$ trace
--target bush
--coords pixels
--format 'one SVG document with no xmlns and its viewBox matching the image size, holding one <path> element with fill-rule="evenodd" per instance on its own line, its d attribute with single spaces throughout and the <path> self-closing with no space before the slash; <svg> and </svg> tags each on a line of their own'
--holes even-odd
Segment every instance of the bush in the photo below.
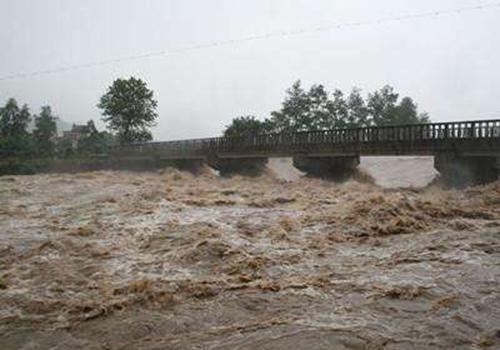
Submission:
<svg viewBox="0 0 500 350">
<path fill-rule="evenodd" d="M 17 159 L 15 160 L 6 161 L 0 163 L 0 176 L 7 175 L 32 175 L 40 172 L 48 168 L 49 162 L 46 160 L 21 160 Z"/>
</svg>

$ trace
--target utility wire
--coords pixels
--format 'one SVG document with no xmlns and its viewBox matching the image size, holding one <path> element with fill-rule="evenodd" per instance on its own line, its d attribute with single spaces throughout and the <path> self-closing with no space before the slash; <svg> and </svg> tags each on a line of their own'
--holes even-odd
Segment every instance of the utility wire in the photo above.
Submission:
<svg viewBox="0 0 500 350">
<path fill-rule="evenodd" d="M 389 17 L 381 18 L 373 20 L 332 24 L 310 28 L 278 32 L 272 32 L 258 35 L 254 35 L 230 40 L 212 42 L 166 50 L 158 51 L 113 59 L 97 61 L 45 70 L 1 76 L 0 81 L 19 79 L 23 79 L 57 73 L 61 73 L 76 70 L 111 64 L 138 60 L 155 57 L 177 54 L 222 46 L 228 46 L 246 42 L 275 38 L 293 36 L 325 31 L 337 30 L 354 27 L 375 25 L 412 20 L 461 14 L 462 13 L 489 9 L 500 8 L 500 2 L 458 8 L 447 10 L 425 12 Z"/>
</svg>

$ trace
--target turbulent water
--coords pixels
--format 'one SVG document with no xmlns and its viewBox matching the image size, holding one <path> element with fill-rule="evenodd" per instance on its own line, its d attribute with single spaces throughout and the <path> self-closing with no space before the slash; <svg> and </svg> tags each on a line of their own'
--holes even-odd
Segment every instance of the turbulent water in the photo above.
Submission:
<svg viewBox="0 0 500 350">
<path fill-rule="evenodd" d="M 361 165 L 370 170 L 376 184 L 352 181 L 341 184 L 303 177 L 288 170 L 289 160 L 275 160 L 269 164 L 273 172 L 256 179 L 237 177 L 221 179 L 209 172 L 196 176 L 170 169 L 150 173 L 100 172 L 71 175 L 44 175 L 0 178 L 0 349 L 489 349 L 500 349 L 500 183 L 458 191 L 424 186 L 433 179 L 432 167 L 425 173 L 422 167 L 431 165 L 428 159 L 405 160 L 408 164 L 419 164 L 412 180 L 402 180 L 393 175 L 401 164 L 390 167 L 385 159 L 366 159 Z M 405 185 L 415 186 L 408 189 L 396 188 Z"/>
<path fill-rule="evenodd" d="M 439 173 L 434 169 L 434 158 L 426 156 L 412 157 L 397 157 L 391 156 L 389 157 L 362 157 L 359 169 L 364 173 L 370 176 L 374 183 L 385 188 L 410 187 L 424 187 L 432 182 Z M 268 164 L 274 175 L 281 179 L 289 181 L 294 181 L 305 175 L 292 166 L 292 158 L 271 158 Z"/>
</svg>

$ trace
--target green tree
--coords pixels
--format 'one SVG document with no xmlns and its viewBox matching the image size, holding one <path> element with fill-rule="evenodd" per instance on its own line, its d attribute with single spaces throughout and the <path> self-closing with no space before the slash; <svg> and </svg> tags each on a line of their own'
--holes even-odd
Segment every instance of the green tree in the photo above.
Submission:
<svg viewBox="0 0 500 350">
<path fill-rule="evenodd" d="M 12 98 L 9 99 L 4 107 L 0 109 L 0 134 L 3 136 L 22 135 L 27 133 L 27 128 L 29 123 L 31 119 L 31 115 L 29 109 L 27 105 L 23 105 L 23 107 L 19 108 L 16 100 Z"/>
<path fill-rule="evenodd" d="M 395 92 L 393 87 L 387 85 L 372 94 L 369 94 L 368 101 L 368 106 L 369 112 L 371 116 L 373 124 L 377 126 L 394 125 L 395 114 L 395 110 L 399 95 Z"/>
<path fill-rule="evenodd" d="M 299 80 L 287 91 L 287 95 L 280 111 L 273 112 L 270 121 L 276 131 L 305 131 L 364 126 L 369 124 L 369 111 L 359 89 L 354 88 L 346 100 L 341 90 L 336 89 L 331 97 L 327 90 L 320 84 L 314 84 L 307 92 L 302 88 Z"/>
<path fill-rule="evenodd" d="M 318 84 L 312 85 L 310 89 L 306 91 L 298 80 L 288 89 L 280 110 L 272 112 L 270 118 L 261 122 L 255 119 L 236 118 L 231 125 L 227 127 L 225 135 L 236 134 L 242 134 L 248 129 L 250 133 L 261 132 L 289 132 L 364 127 L 373 125 L 378 126 L 402 124 L 425 123 L 431 121 L 427 113 L 419 114 L 416 105 L 411 98 L 405 97 L 399 103 L 399 94 L 395 92 L 394 88 L 388 85 L 369 95 L 365 101 L 359 88 L 353 88 L 348 96 L 344 95 L 341 90 L 337 89 L 330 95 L 323 85 Z"/>
<path fill-rule="evenodd" d="M 404 97 L 398 102 L 399 98 L 399 94 L 396 93 L 393 87 L 386 85 L 381 89 L 372 94 L 369 95 L 368 109 L 371 116 L 373 124 L 377 126 L 394 125 L 415 124 L 426 123 L 430 122 L 430 116 L 426 113 L 418 114 L 418 107 L 411 97 Z"/>
<path fill-rule="evenodd" d="M 112 135 L 106 132 L 99 132 L 95 126 L 93 120 L 89 120 L 86 125 L 85 132 L 78 142 L 77 151 L 81 154 L 102 154 L 106 153 L 109 147 L 114 142 Z"/>
<path fill-rule="evenodd" d="M 357 127 L 364 127 L 370 125 L 369 118 L 369 111 L 361 94 L 361 90 L 357 88 L 353 88 L 347 100 L 347 111 L 348 109 L 347 118 L 347 122 L 345 126 L 350 128 Z"/>
<path fill-rule="evenodd" d="M 287 95 L 280 110 L 271 113 L 271 117 L 267 122 L 275 132 L 290 131 L 299 131 L 318 130 L 331 128 L 335 122 L 335 117 L 332 112 L 335 108 L 332 101 L 329 98 L 329 94 L 323 85 L 319 84 L 312 85 L 308 91 L 303 89 L 300 80 L 294 83 L 291 88 L 287 90 Z"/>
<path fill-rule="evenodd" d="M 17 116 L 20 110 L 16 100 L 12 98 L 7 101 L 5 106 L 0 110 L 1 115 L 0 124 L 0 133 L 2 137 L 8 137 L 11 133 L 12 127 Z"/>
<path fill-rule="evenodd" d="M 261 121 L 254 116 L 244 116 L 242 117 L 234 118 L 230 125 L 226 126 L 224 132 L 224 136 L 227 137 L 250 136 L 255 135 L 266 133 L 268 128 L 265 121 Z"/>
<path fill-rule="evenodd" d="M 67 138 L 62 138 L 55 143 L 55 149 L 54 147 L 55 153 L 56 153 L 58 158 L 71 158 L 75 156 L 75 152 L 72 140 L 71 140 Z"/>
<path fill-rule="evenodd" d="M 273 131 L 278 132 L 299 131 L 303 130 L 309 123 L 309 105 L 310 103 L 308 93 L 302 88 L 300 79 L 292 85 L 292 87 L 286 91 L 287 96 L 282 104 L 281 110 L 272 112 L 271 115 L 270 122 L 273 127 Z"/>
<path fill-rule="evenodd" d="M 430 121 L 427 113 L 418 114 L 418 107 L 411 97 L 404 97 L 396 107 L 394 111 L 393 122 L 395 124 L 414 124 L 427 123 Z"/>
<path fill-rule="evenodd" d="M 157 102 L 153 96 L 153 91 L 149 90 L 145 82 L 140 79 L 132 77 L 128 79 L 116 79 L 108 89 L 105 95 L 101 97 L 98 107 L 102 110 L 103 117 L 103 121 L 107 123 L 109 129 L 117 132 L 118 138 L 121 144 L 140 142 L 144 142 L 152 140 L 152 135 L 148 128 L 155 126 L 155 121 L 158 116 L 156 112 Z"/>
<path fill-rule="evenodd" d="M 31 137 L 27 130 L 28 124 L 31 119 L 30 111 L 27 105 L 23 105 L 23 107 L 19 108 L 16 100 L 12 98 L 9 99 L 4 107 L 0 109 L 0 153 L 7 156 L 16 156 L 27 155 L 33 151 L 33 146 Z"/>
<path fill-rule="evenodd" d="M 349 110 L 348 104 L 346 100 L 342 91 L 337 89 L 332 93 L 333 99 L 330 100 L 329 107 L 329 114 L 328 116 L 329 122 L 325 124 L 324 129 L 346 128 L 348 126 Z"/>
<path fill-rule="evenodd" d="M 322 84 L 318 84 L 311 87 L 308 93 L 308 112 L 306 117 L 301 124 L 301 128 L 304 130 L 318 130 L 330 128 L 329 122 L 332 120 L 331 115 L 331 104 L 332 102 L 329 98 L 329 94 Z"/>
<path fill-rule="evenodd" d="M 34 137 L 38 152 L 42 155 L 47 156 L 53 156 L 55 149 L 55 139 L 57 135 L 57 127 L 56 123 L 57 117 L 53 116 L 50 106 L 45 106 L 41 108 L 41 112 L 39 116 L 35 116 L 35 128 L 33 132 Z"/>
</svg>

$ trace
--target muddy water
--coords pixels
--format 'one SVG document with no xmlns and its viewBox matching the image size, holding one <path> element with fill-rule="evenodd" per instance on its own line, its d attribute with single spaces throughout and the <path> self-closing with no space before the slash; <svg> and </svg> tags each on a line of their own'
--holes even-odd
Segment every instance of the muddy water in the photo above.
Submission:
<svg viewBox="0 0 500 350">
<path fill-rule="evenodd" d="M 428 185 L 437 177 L 438 173 L 434 168 L 434 157 L 430 156 L 375 156 L 373 157 L 361 157 L 359 169 L 364 173 L 370 176 L 375 184 L 385 188 L 412 187 L 424 187 Z M 292 158 L 270 158 L 268 164 L 269 169 L 279 178 L 288 181 L 294 181 L 305 175 L 293 167 L 293 162 Z"/>
<path fill-rule="evenodd" d="M 76 175 L 46 175 L 0 178 L 0 349 L 413 349 L 500 349 L 500 183 L 459 191 L 447 191 L 434 187 L 422 189 L 384 189 L 375 185 L 352 182 L 337 185 L 324 181 L 302 178 L 289 182 L 270 175 L 255 179 L 242 178 L 220 179 L 209 173 L 196 177 L 170 169 L 155 173 L 100 172 Z"/>
</svg>

